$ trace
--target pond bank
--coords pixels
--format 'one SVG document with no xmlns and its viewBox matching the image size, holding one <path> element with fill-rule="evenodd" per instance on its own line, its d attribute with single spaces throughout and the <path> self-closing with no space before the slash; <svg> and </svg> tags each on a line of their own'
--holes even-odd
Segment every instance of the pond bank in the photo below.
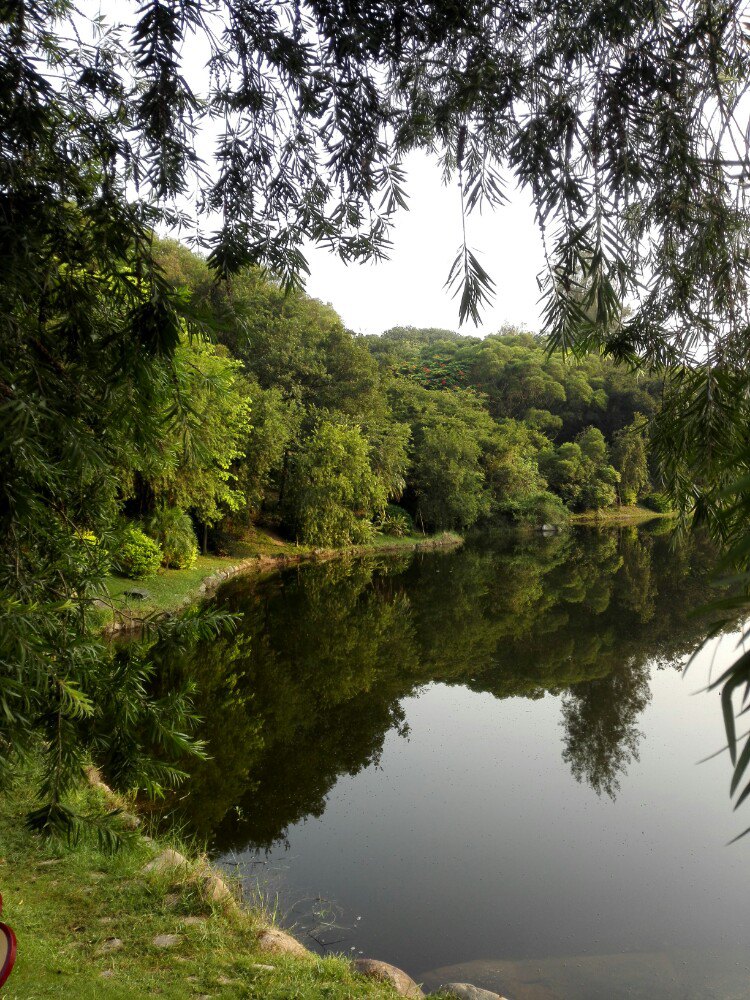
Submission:
<svg viewBox="0 0 750 1000">
<path fill-rule="evenodd" d="M 239 575 L 273 573 L 290 566 L 313 561 L 321 562 L 367 555 L 455 547 L 463 544 L 463 538 L 454 532 L 444 532 L 431 536 L 413 535 L 400 538 L 380 536 L 370 544 L 335 548 L 311 548 L 285 542 L 260 529 L 255 529 L 250 538 L 237 545 L 235 554 L 224 556 L 199 556 L 192 568 L 184 570 L 162 570 L 155 578 L 137 581 L 111 574 L 106 580 L 108 598 L 97 603 L 102 631 L 108 635 L 139 629 L 148 615 L 179 610 L 212 594 L 227 580 Z M 137 591 L 146 595 L 138 598 L 130 596 Z"/>
<path fill-rule="evenodd" d="M 570 515 L 570 524 L 575 525 L 612 526 L 641 524 L 651 520 L 660 519 L 672 519 L 677 517 L 677 513 L 673 511 L 662 513 L 640 506 L 627 506 L 623 506 L 594 511 L 586 511 Z"/>
<path fill-rule="evenodd" d="M 123 1000 L 153 993 L 172 1000 L 220 998 L 270 1000 L 394 1000 L 397 996 L 423 997 L 422 991 L 403 973 L 384 963 L 314 955 L 284 931 L 273 926 L 273 916 L 256 905 L 242 906 L 239 886 L 228 888 L 202 857 L 180 844 L 183 853 L 159 838 L 153 840 L 137 830 L 132 804 L 110 792 L 94 772 L 88 786 L 77 792 L 75 806 L 82 811 L 125 807 L 122 846 L 114 855 L 100 852 L 93 837 L 72 849 L 30 833 L 23 818 L 32 806 L 30 774 L 20 774 L 0 802 L 0 885 L 3 895 L 5 918 L 18 937 L 18 959 L 2 996 L 8 1000 L 31 1000 L 36 997 Z M 444 998 L 470 996 L 461 992 L 443 991 L 430 996 Z"/>
</svg>

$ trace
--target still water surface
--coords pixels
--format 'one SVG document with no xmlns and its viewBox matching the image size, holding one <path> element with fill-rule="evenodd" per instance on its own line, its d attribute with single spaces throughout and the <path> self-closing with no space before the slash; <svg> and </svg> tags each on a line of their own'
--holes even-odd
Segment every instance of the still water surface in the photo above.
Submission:
<svg viewBox="0 0 750 1000">
<path fill-rule="evenodd" d="M 399 965 L 428 986 L 465 979 L 520 1000 L 599 1000 L 603 998 L 750 998 L 748 841 L 723 846 L 748 823 L 732 813 L 727 794 L 729 767 L 724 756 L 697 767 L 695 762 L 721 746 L 723 730 L 717 695 L 694 694 L 708 674 L 730 658 L 735 643 L 728 636 L 705 649 L 684 680 L 679 669 L 701 638 L 701 622 L 691 614 L 709 595 L 710 551 L 700 544 L 676 543 L 659 523 L 636 530 L 578 531 L 550 538 L 481 537 L 460 550 L 305 566 L 267 580 L 238 580 L 224 588 L 218 600 L 245 613 L 239 637 L 200 648 L 182 668 L 197 675 L 213 759 L 195 772 L 185 810 L 194 828 L 209 838 L 219 862 L 244 876 L 249 894 L 262 893 L 313 947 L 376 957 Z"/>
</svg>

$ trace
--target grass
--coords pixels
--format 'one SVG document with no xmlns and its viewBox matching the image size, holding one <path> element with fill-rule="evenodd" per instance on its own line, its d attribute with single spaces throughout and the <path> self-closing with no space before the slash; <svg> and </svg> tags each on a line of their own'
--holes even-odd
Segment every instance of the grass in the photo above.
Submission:
<svg viewBox="0 0 750 1000">
<path fill-rule="evenodd" d="M 653 519 L 675 517 L 674 512 L 660 513 L 637 505 L 614 507 L 597 511 L 587 511 L 570 515 L 570 523 L 597 524 L 631 524 L 643 522 Z"/>
<path fill-rule="evenodd" d="M 150 996 L 180 1000 L 203 997 L 323 1000 L 392 1000 L 396 995 L 390 988 L 356 976 L 346 959 L 310 957 L 306 960 L 260 953 L 255 945 L 256 934 L 264 922 L 261 914 L 206 904 L 193 875 L 183 869 L 160 875 L 143 873 L 143 866 L 163 845 L 136 834 L 114 855 L 101 854 L 93 843 L 81 843 L 74 849 L 42 839 L 24 828 L 23 816 L 32 806 L 27 775 L 0 799 L 0 882 L 4 903 L 3 919 L 14 928 L 19 942 L 17 964 L 0 996 L 4 1000 L 33 1000 L 51 998 L 86 1000 L 122 1000 Z M 93 788 L 80 792 L 85 807 L 102 806 L 103 794 Z M 177 934 L 180 942 L 170 949 L 156 947 L 152 939 L 159 934 Z M 117 950 L 106 950 L 113 937 L 123 942 Z"/>
<path fill-rule="evenodd" d="M 225 557 L 213 556 L 199 556 L 191 568 L 182 570 L 172 569 L 163 569 L 155 576 L 142 581 L 137 581 L 114 574 L 107 577 L 105 582 L 111 599 L 118 611 L 129 612 L 142 616 L 158 610 L 174 609 L 194 596 L 203 580 L 207 577 L 236 561 Z M 133 589 L 146 590 L 150 596 L 144 600 L 125 597 L 125 592 Z"/>
<path fill-rule="evenodd" d="M 362 548 L 383 549 L 406 549 L 418 547 L 426 548 L 459 545 L 463 542 L 462 536 L 453 532 L 445 531 L 435 535 L 428 535 L 416 534 L 398 537 L 383 535 L 376 535 L 372 542 Z"/>
</svg>

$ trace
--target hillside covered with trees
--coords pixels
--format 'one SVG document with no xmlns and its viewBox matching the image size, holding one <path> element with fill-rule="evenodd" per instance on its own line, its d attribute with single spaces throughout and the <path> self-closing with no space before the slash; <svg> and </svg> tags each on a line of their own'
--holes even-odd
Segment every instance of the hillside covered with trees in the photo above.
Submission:
<svg viewBox="0 0 750 1000">
<path fill-rule="evenodd" d="M 334 546 L 365 542 L 377 531 L 398 535 L 412 530 L 465 529 L 492 519 L 534 524 L 563 522 L 569 513 L 643 501 L 656 504 L 647 458 L 649 421 L 659 404 L 660 382 L 594 355 L 574 363 L 549 350 L 540 336 L 508 330 L 482 340 L 445 330 L 392 329 L 379 336 L 352 336 L 333 309 L 297 291 L 286 291 L 254 269 L 242 271 L 227 286 L 217 286 L 203 260 L 175 242 L 159 245 L 158 257 L 166 279 L 214 329 L 215 346 L 181 332 L 172 376 L 165 381 L 165 396 L 151 412 L 171 429 L 155 436 L 153 451 L 124 447 L 117 459 L 122 511 L 163 546 L 165 563 L 180 565 L 179 551 L 195 552 L 189 519 L 205 545 L 222 545 L 222 538 L 260 518 L 277 526 L 284 534 L 305 544 Z"/>
</svg>

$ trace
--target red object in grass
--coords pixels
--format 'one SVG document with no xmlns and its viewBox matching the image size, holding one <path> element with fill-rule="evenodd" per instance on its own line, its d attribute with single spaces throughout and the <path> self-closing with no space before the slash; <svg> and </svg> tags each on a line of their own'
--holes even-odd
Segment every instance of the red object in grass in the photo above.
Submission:
<svg viewBox="0 0 750 1000">
<path fill-rule="evenodd" d="M 12 929 L 7 925 L 0 921 L 0 988 L 6 982 L 13 968 L 15 962 L 17 949 L 17 939 Z M 2 897 L 0 894 L 0 912 L 2 912 Z"/>
</svg>

